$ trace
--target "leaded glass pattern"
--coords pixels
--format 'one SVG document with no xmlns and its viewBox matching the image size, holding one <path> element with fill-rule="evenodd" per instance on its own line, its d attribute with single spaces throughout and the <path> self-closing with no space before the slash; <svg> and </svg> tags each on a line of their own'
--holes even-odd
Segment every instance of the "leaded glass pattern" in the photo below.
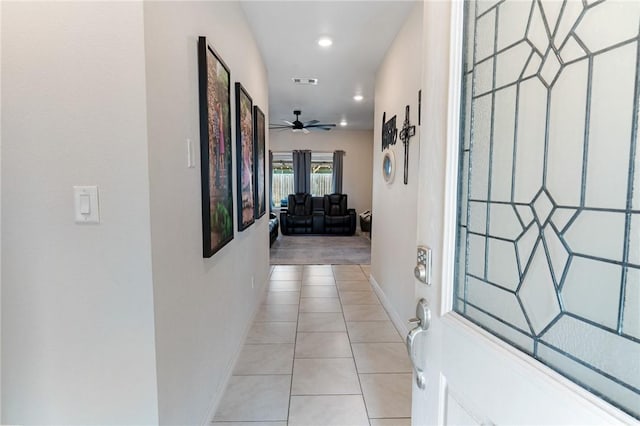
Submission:
<svg viewBox="0 0 640 426">
<path fill-rule="evenodd" d="M 640 87 L 640 1 L 540 0 L 467 1 L 466 5 L 459 202 L 455 311 L 627 412 L 640 419 L 640 157 L 637 146 Z"/>
</svg>

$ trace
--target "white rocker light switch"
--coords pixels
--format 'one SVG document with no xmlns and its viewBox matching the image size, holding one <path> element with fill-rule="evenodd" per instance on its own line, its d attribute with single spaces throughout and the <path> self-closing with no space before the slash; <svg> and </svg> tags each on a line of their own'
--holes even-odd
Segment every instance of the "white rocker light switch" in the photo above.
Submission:
<svg viewBox="0 0 640 426">
<path fill-rule="evenodd" d="M 97 186 L 73 186 L 74 192 L 75 222 L 79 224 L 98 224 L 100 221 L 99 214 L 98 191 Z"/>
</svg>

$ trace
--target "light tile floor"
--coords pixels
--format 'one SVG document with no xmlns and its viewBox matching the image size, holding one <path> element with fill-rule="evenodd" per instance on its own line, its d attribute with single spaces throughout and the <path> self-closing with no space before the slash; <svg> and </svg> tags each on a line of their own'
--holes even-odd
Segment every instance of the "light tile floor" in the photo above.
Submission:
<svg viewBox="0 0 640 426">
<path fill-rule="evenodd" d="M 233 426 L 245 425 L 294 426 L 356 426 L 361 425 L 410 426 L 411 398 L 411 369 L 402 338 L 393 325 L 368 281 L 369 265 L 277 265 L 272 268 L 268 292 L 253 324 L 230 381 L 213 420 L 213 424 Z"/>
</svg>

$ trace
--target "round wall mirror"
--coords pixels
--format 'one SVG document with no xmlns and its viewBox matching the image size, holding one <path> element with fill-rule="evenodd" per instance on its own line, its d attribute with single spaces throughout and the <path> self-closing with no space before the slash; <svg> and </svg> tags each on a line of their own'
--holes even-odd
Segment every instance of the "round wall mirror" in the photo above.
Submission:
<svg viewBox="0 0 640 426">
<path fill-rule="evenodd" d="M 395 171 L 395 157 L 393 151 L 389 150 L 384 153 L 382 164 L 382 173 L 385 181 L 388 185 L 393 182 Z"/>
</svg>

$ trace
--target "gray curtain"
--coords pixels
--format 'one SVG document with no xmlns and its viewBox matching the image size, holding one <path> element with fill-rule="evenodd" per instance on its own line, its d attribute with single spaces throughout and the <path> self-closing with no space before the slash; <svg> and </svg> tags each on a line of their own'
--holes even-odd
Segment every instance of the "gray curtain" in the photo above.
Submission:
<svg viewBox="0 0 640 426">
<path fill-rule="evenodd" d="M 342 187 L 343 179 L 343 159 L 346 152 L 339 150 L 333 152 L 333 168 L 332 177 L 333 193 L 342 193 L 343 185 Z"/>
<path fill-rule="evenodd" d="M 271 212 L 274 208 L 273 197 L 273 183 L 272 185 L 273 177 L 273 153 L 270 149 L 269 152 L 269 194 L 270 206 L 270 210 Z"/>
<path fill-rule="evenodd" d="M 292 152 L 293 156 L 294 188 L 295 193 L 310 193 L 311 177 L 311 150 L 295 150 Z"/>
</svg>

